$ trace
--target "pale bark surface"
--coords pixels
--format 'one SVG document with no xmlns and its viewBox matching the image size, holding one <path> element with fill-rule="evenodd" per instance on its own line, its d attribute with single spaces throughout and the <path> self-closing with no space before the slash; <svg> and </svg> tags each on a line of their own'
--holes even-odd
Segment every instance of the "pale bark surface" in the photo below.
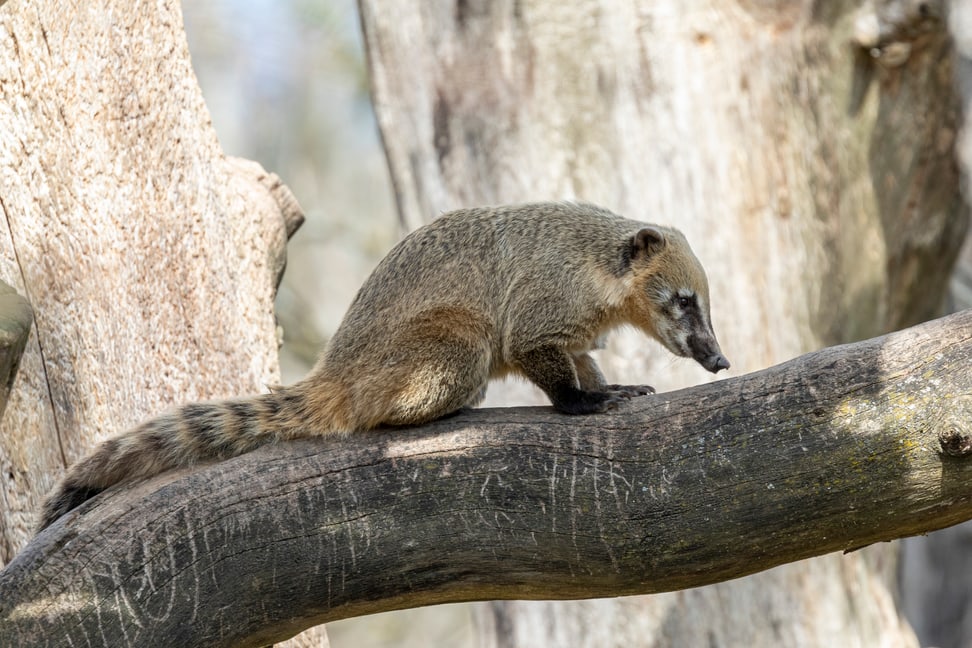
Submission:
<svg viewBox="0 0 972 648">
<path fill-rule="evenodd" d="M 139 3 L 126 0 L 14 2 L 0 6 L 0 277 L 26 296 L 35 313 L 33 330 L 0 427 L 0 565 L 7 563 L 32 535 L 39 503 L 65 469 L 99 441 L 178 402 L 262 391 L 279 380 L 273 297 L 283 265 L 285 241 L 303 219 L 295 200 L 280 180 L 254 163 L 226 157 L 219 146 L 191 66 L 178 2 Z"/>
<path fill-rule="evenodd" d="M 972 310 L 875 340 L 823 350 L 745 377 L 635 400 L 605 416 L 565 417 L 548 408 L 480 410 L 421 427 L 282 444 L 190 471 L 181 471 L 99 496 L 44 531 L 0 575 L 0 645 L 21 645 L 25 638 L 44 636 L 32 646 L 58 646 L 107 635 L 116 646 L 260 646 L 314 623 L 403 607 L 474 599 L 594 597 L 674 590 L 731 578 L 797 559 L 940 528 L 972 517 L 972 372 Z M 575 622 L 555 629 L 553 640 L 588 646 L 609 632 L 603 622 L 586 628 Z M 672 645 L 706 645 L 707 629 L 675 636 Z M 780 627 L 779 645 L 804 645 L 797 628 Z M 640 639 L 627 629 L 610 639 L 616 646 Z M 727 643 L 740 646 L 741 629 Z"/>
<path fill-rule="evenodd" d="M 686 2 L 527 1 L 410 3 L 360 0 L 377 110 L 403 220 L 409 229 L 448 209 L 472 204 L 575 198 L 596 202 L 635 218 L 674 224 L 684 230 L 710 275 L 714 326 L 735 372 L 750 371 L 827 344 L 859 339 L 937 315 L 941 306 L 945 281 L 967 225 L 953 152 L 958 104 L 952 84 L 952 53 L 938 3 Z M 588 646 L 663 645 L 672 637 L 699 636 L 718 645 L 777 646 L 782 635 L 807 646 L 914 645 L 914 637 L 900 626 L 894 600 L 896 550 L 884 547 L 790 566 L 753 578 L 649 600 L 549 605 L 540 624 L 533 604 L 497 604 L 483 627 L 502 629 L 496 645 L 574 646 L 578 636 L 558 628 L 599 627 Z M 646 382 L 667 389 L 707 379 L 700 369 L 670 359 L 626 334 L 608 345 L 607 373 L 612 380 Z"/>
</svg>

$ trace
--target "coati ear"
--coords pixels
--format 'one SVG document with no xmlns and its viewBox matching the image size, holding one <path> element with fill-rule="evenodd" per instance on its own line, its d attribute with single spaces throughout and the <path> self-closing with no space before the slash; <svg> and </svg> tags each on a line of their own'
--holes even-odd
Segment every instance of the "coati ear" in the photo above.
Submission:
<svg viewBox="0 0 972 648">
<path fill-rule="evenodd" d="M 658 229 L 654 227 L 645 227 L 633 235 L 631 241 L 631 256 L 633 259 L 638 258 L 646 259 L 660 252 L 666 246 L 666 239 L 664 234 Z"/>
</svg>

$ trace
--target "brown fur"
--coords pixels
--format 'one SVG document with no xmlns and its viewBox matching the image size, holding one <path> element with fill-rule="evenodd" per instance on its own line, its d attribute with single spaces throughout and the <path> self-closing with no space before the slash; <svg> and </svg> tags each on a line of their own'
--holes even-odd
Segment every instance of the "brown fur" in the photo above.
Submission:
<svg viewBox="0 0 972 648">
<path fill-rule="evenodd" d="M 103 444 L 74 466 L 44 505 L 40 529 L 107 487 L 199 461 L 232 457 L 273 441 L 367 430 L 383 425 L 412 425 L 427 422 L 480 402 L 490 379 L 512 373 L 525 376 L 545 391 L 558 411 L 575 414 L 604 411 L 626 398 L 651 392 L 651 387 L 607 385 L 589 352 L 607 331 L 624 323 L 636 326 L 678 355 L 693 357 L 713 372 L 728 367 L 710 326 L 707 277 L 679 231 L 629 220 L 592 205 L 559 202 L 453 211 L 408 236 L 389 253 L 364 284 L 312 373 L 295 385 L 247 399 L 185 405 Z"/>
</svg>

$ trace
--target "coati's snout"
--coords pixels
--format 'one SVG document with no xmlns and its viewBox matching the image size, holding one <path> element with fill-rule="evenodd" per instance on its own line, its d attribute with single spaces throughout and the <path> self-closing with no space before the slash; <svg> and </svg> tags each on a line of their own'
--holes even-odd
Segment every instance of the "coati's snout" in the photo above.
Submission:
<svg viewBox="0 0 972 648">
<path fill-rule="evenodd" d="M 721 370 L 730 368 L 730 363 L 723 354 L 710 325 L 705 321 L 699 321 L 695 324 L 698 328 L 686 335 L 686 344 L 689 356 L 696 360 L 699 364 L 712 373 L 716 373 Z"/>
<path fill-rule="evenodd" d="M 708 326 L 704 326 L 699 330 L 690 332 L 685 338 L 685 346 L 683 355 L 691 357 L 710 372 L 715 373 L 721 370 L 730 368 L 730 363 L 722 353 L 714 334 Z"/>
<path fill-rule="evenodd" d="M 693 358 L 706 369 L 712 373 L 716 373 L 721 370 L 730 368 L 730 363 L 721 352 L 716 343 L 714 350 L 710 349 L 697 354 L 693 352 Z"/>
<path fill-rule="evenodd" d="M 729 369 L 731 365 L 727 359 L 722 354 L 716 354 L 703 361 L 700 361 L 703 366 L 712 373 L 716 373 L 720 370 Z"/>
<path fill-rule="evenodd" d="M 672 301 L 676 303 L 681 300 L 680 306 L 673 306 L 657 323 L 655 331 L 656 337 L 664 346 L 677 355 L 692 358 L 709 371 L 713 373 L 730 368 L 730 363 L 722 353 L 720 346 L 708 322 L 707 312 L 703 315 L 697 304 L 695 296 Z"/>
</svg>

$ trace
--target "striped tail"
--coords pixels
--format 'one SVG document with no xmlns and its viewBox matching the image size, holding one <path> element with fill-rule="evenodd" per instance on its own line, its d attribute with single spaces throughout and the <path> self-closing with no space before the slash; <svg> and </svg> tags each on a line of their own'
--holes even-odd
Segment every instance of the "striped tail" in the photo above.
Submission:
<svg viewBox="0 0 972 648">
<path fill-rule="evenodd" d="M 59 485 L 44 502 L 38 527 L 38 533 L 63 515 L 109 487 L 118 483 L 148 478 L 174 468 L 192 465 L 199 461 L 225 459 L 245 453 L 277 440 L 324 434 L 328 429 L 308 429 L 307 400 L 300 391 L 284 388 L 279 391 L 250 398 L 187 404 L 146 422 L 122 435 L 105 441 L 88 456 L 71 467 Z M 320 422 L 311 421 L 312 427 L 319 427 Z"/>
</svg>

